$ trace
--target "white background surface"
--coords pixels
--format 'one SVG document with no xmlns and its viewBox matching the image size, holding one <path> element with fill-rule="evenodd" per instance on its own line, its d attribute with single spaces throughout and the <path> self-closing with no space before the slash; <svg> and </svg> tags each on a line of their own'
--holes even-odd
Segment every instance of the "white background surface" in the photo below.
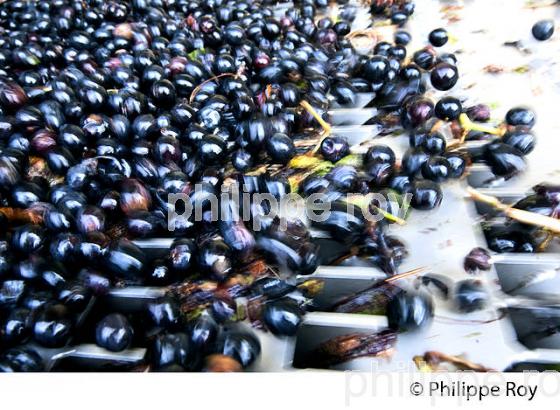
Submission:
<svg viewBox="0 0 560 410">
<path fill-rule="evenodd" d="M 406 391 L 408 381 L 393 375 L 391 381 L 406 387 L 401 394 L 388 395 L 381 387 L 374 394 L 369 385 L 367 392 L 347 405 L 345 400 L 348 376 L 342 373 L 302 373 L 235 375 L 142 374 L 110 375 L 72 374 L 20 375 L 0 375 L 0 402 L 2 408 L 54 408 L 58 410 L 69 408 L 92 409 L 106 408 L 113 409 L 138 408 L 156 409 L 185 408 L 233 409 L 240 408 L 291 408 L 295 409 L 388 408 L 396 405 L 411 406 L 418 408 L 433 407 L 433 402 L 426 398 L 412 398 Z M 529 157 L 529 171 L 510 183 L 527 188 L 538 181 L 559 179 L 560 165 L 558 161 L 560 131 L 560 107 L 559 32 L 555 33 L 553 39 L 544 43 L 534 41 L 530 33 L 531 25 L 540 18 L 559 17 L 560 6 L 534 10 L 524 9 L 524 0 L 484 0 L 464 1 L 466 8 L 455 12 L 462 18 L 459 22 L 447 25 L 440 13 L 441 5 L 449 2 L 426 0 L 416 0 L 416 13 L 407 28 L 411 30 L 415 45 L 424 45 L 428 32 L 439 26 L 446 26 L 459 42 L 445 46 L 448 51 L 463 49 L 459 63 L 461 85 L 470 87 L 466 93 L 473 102 L 489 102 L 497 105 L 495 116 L 501 118 L 510 107 L 518 104 L 527 105 L 536 110 L 538 122 L 535 128 L 539 141 L 536 150 Z M 481 69 L 489 64 L 502 65 L 508 70 L 527 64 L 531 70 L 526 74 L 506 73 L 498 75 L 481 74 Z M 512 48 L 502 47 L 503 41 L 522 40 L 533 52 L 528 56 Z M 500 398 L 500 402 L 510 408 L 522 407 L 525 401 Z M 461 404 L 455 399 L 440 399 L 439 404 Z M 536 404 L 543 404 L 544 396 L 538 396 Z M 522 375 L 508 375 L 508 378 L 522 378 Z M 497 399 L 482 404 L 498 404 Z M 482 403 L 469 403 L 478 407 Z"/>
</svg>

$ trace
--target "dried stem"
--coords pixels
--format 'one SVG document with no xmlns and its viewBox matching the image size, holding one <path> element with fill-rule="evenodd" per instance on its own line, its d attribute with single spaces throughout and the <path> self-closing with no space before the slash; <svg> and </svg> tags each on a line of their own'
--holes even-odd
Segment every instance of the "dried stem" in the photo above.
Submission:
<svg viewBox="0 0 560 410">
<path fill-rule="evenodd" d="M 444 122 L 445 121 L 439 120 L 437 120 L 431 128 L 430 131 L 430 133 L 434 133 L 438 131 L 443 126 Z"/>
<path fill-rule="evenodd" d="M 479 202 L 486 203 L 503 212 L 506 216 L 519 222 L 543 228 L 556 235 L 560 234 L 560 220 L 547 216 L 519 209 L 513 208 L 499 201 L 499 199 L 493 196 L 483 194 L 472 188 L 468 188 L 467 191 L 469 193 L 470 197 Z"/>
<path fill-rule="evenodd" d="M 394 281 L 402 279 L 409 276 L 415 275 L 424 271 L 427 270 L 427 267 L 421 267 L 399 274 L 395 275 L 384 280 L 386 282 L 394 282 Z"/>
<path fill-rule="evenodd" d="M 304 100 L 305 101 L 301 101 L 300 105 L 315 118 L 316 121 L 320 124 L 323 129 L 323 135 L 326 136 L 330 135 L 332 131 L 332 129 L 331 125 L 326 122 L 308 102 Z M 321 144 L 317 144 L 318 147 Z"/>
<path fill-rule="evenodd" d="M 371 205 L 373 208 L 383 215 L 383 217 L 402 226 L 406 224 L 406 221 L 403 219 L 390 213 L 385 211 L 380 208 L 373 205 Z"/>
<path fill-rule="evenodd" d="M 505 134 L 506 130 L 504 127 L 493 127 L 478 123 L 473 123 L 465 113 L 464 113 L 459 116 L 459 121 L 461 126 L 464 130 L 471 131 L 478 131 L 489 134 L 496 135 L 501 137 Z"/>
<path fill-rule="evenodd" d="M 196 87 L 193 90 L 189 98 L 189 103 L 192 103 L 195 97 L 204 85 L 212 81 L 225 77 L 230 77 L 239 78 L 239 77 L 243 72 L 245 68 L 245 64 L 242 64 L 239 68 L 236 73 L 223 73 L 209 78 L 201 83 Z"/>
<path fill-rule="evenodd" d="M 422 356 L 416 356 L 412 359 L 420 370 L 429 372 L 438 370 L 438 365 L 442 362 L 450 363 L 463 370 L 472 370 L 478 372 L 485 372 L 494 371 L 491 369 L 457 356 L 450 355 L 436 351 L 428 351 Z"/>
<path fill-rule="evenodd" d="M 366 208 L 370 206 L 375 210 L 380 213 L 383 217 L 402 226 L 406 224 L 405 220 L 382 209 L 372 204 L 368 200 L 368 195 L 353 195 L 348 197 L 346 201 L 358 206 L 363 209 L 368 209 Z"/>
<path fill-rule="evenodd" d="M 309 138 L 311 139 L 306 139 L 298 140 L 294 142 L 295 147 L 298 148 L 313 147 L 317 145 L 322 140 L 319 138 Z"/>
</svg>

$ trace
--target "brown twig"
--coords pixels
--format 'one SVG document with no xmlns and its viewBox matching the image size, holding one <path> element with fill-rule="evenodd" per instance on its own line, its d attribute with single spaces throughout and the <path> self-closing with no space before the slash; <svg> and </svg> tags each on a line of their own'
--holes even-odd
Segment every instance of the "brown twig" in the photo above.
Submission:
<svg viewBox="0 0 560 410">
<path fill-rule="evenodd" d="M 431 128 L 430 131 L 430 133 L 434 133 L 440 130 L 444 123 L 445 122 L 441 120 L 437 120 Z"/>
<path fill-rule="evenodd" d="M 332 129 L 331 125 L 324 120 L 318 112 L 306 101 L 304 100 L 300 102 L 300 104 L 307 112 L 313 116 L 316 121 L 320 124 L 323 129 L 323 133 L 325 137 L 331 134 L 332 130 Z"/>
<path fill-rule="evenodd" d="M 438 370 L 440 363 L 445 362 L 450 363 L 463 370 L 472 370 L 478 372 L 485 372 L 494 371 L 494 370 L 460 357 L 451 355 L 436 351 L 428 351 L 422 356 L 415 356 L 413 360 L 419 369 L 433 371 Z M 427 365 L 428 369 L 423 365 Z"/>
<path fill-rule="evenodd" d="M 427 267 L 419 267 L 403 273 L 392 276 L 384 280 L 385 282 L 389 282 L 389 283 L 405 278 L 409 276 L 415 275 L 424 271 L 427 270 Z"/>
<path fill-rule="evenodd" d="M 212 81 L 225 77 L 230 77 L 239 78 L 239 77 L 243 72 L 245 68 L 245 64 L 242 64 L 239 68 L 236 73 L 223 73 L 209 78 L 201 83 L 196 87 L 193 90 L 189 98 L 189 103 L 192 103 L 195 97 L 204 85 Z"/>
</svg>

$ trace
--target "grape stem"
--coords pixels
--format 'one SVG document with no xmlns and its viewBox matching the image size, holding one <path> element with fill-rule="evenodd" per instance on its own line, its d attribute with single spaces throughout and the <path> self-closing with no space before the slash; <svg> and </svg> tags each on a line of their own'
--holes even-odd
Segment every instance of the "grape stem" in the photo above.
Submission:
<svg viewBox="0 0 560 410">
<path fill-rule="evenodd" d="M 300 104 L 307 112 L 313 116 L 316 121 L 320 124 L 323 129 L 323 133 L 325 137 L 331 134 L 332 130 L 332 129 L 331 125 L 327 123 L 307 101 L 304 100 L 300 102 Z"/>
<path fill-rule="evenodd" d="M 422 356 L 416 356 L 412 359 L 420 370 L 426 372 L 430 372 L 437 371 L 441 362 L 445 362 L 450 363 L 456 366 L 460 369 L 466 369 L 481 372 L 487 372 L 493 370 L 486 367 L 457 356 L 450 355 L 436 351 L 428 351 Z"/>
<path fill-rule="evenodd" d="M 419 267 L 403 273 L 392 276 L 384 280 L 386 282 L 391 282 L 405 278 L 409 276 L 415 275 L 424 271 L 427 270 L 427 267 Z"/>
<path fill-rule="evenodd" d="M 480 192 L 472 188 L 467 188 L 467 191 L 470 197 L 476 201 L 486 203 L 503 212 L 508 217 L 517 221 L 527 224 L 543 228 L 556 235 L 560 234 L 560 220 L 547 216 L 519 209 L 513 208 L 499 201 L 499 199 L 493 196 L 480 193 Z"/>
<path fill-rule="evenodd" d="M 371 206 L 375 210 L 380 213 L 383 217 L 402 226 L 406 224 L 405 220 L 382 209 L 370 203 L 367 203 L 368 198 L 367 195 L 354 195 L 347 199 L 347 201 L 363 209 Z"/>
<path fill-rule="evenodd" d="M 464 130 L 471 131 L 477 131 L 485 133 L 499 136 L 503 136 L 505 133 L 505 128 L 499 127 L 493 127 L 484 125 L 479 123 L 475 123 L 470 120 L 466 113 L 462 113 L 459 117 L 459 121 L 461 126 Z"/>
<path fill-rule="evenodd" d="M 243 72 L 245 68 L 245 64 L 241 64 L 237 72 L 233 73 L 223 73 L 209 78 L 204 81 L 194 88 L 190 96 L 189 101 L 190 105 L 193 101 L 195 97 L 204 85 L 212 81 L 225 77 L 230 77 L 239 78 Z"/>
</svg>

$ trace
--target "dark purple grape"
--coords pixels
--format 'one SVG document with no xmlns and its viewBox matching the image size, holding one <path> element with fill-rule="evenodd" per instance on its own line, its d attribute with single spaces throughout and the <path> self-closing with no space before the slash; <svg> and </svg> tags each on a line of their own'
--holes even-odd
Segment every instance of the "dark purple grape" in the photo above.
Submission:
<svg viewBox="0 0 560 410">
<path fill-rule="evenodd" d="M 26 106 L 18 110 L 15 115 L 16 125 L 22 129 L 29 128 L 33 129 L 34 128 L 42 126 L 44 122 L 43 116 L 41 112 L 37 107 L 33 106 Z"/>
<path fill-rule="evenodd" d="M 457 99 L 453 97 L 444 97 L 437 102 L 434 110 L 435 116 L 442 120 L 451 121 L 457 120 L 462 112 L 462 107 L 461 102 Z"/>
<path fill-rule="evenodd" d="M 80 284 L 71 284 L 73 285 L 68 285 L 62 288 L 58 295 L 58 301 L 68 308 L 74 312 L 83 312 L 86 308 L 91 300 L 92 294 L 89 289 L 84 286 Z"/>
<path fill-rule="evenodd" d="M 366 222 L 361 210 L 356 206 L 342 202 L 334 202 L 330 204 L 330 211 L 324 221 L 313 221 L 313 225 L 330 233 L 333 239 L 347 243 L 354 243 L 364 234 Z"/>
<path fill-rule="evenodd" d="M 396 158 L 395 154 L 391 148 L 385 145 L 378 144 L 380 145 L 375 145 L 369 148 L 365 155 L 364 160 L 366 163 L 373 162 L 377 162 L 386 163 L 391 165 L 395 165 Z"/>
<path fill-rule="evenodd" d="M 285 134 L 280 133 L 276 133 L 266 140 L 266 150 L 271 159 L 276 163 L 284 164 L 288 163 L 291 158 L 295 155 L 295 147 L 292 139 Z"/>
<path fill-rule="evenodd" d="M 13 249 L 24 254 L 28 254 L 38 250 L 42 247 L 46 238 L 44 230 L 40 226 L 28 224 L 20 227 L 15 230 L 12 237 L 12 245 Z"/>
<path fill-rule="evenodd" d="M 443 62 L 438 64 L 431 70 L 430 77 L 431 82 L 432 86 L 438 90 L 442 91 L 446 91 L 450 89 L 457 83 L 458 77 L 458 72 L 457 67 L 448 63 Z"/>
<path fill-rule="evenodd" d="M 0 83 L 0 105 L 5 108 L 9 110 L 16 110 L 20 108 L 26 104 L 27 100 L 27 96 L 25 92 L 22 87 L 13 81 L 8 81 Z"/>
<path fill-rule="evenodd" d="M 199 246 L 197 258 L 198 268 L 204 273 L 217 280 L 223 281 L 232 271 L 232 257 L 230 247 L 222 240 L 216 237 L 207 240 Z"/>
<path fill-rule="evenodd" d="M 221 163 L 225 157 L 226 153 L 226 145 L 222 139 L 213 135 L 205 135 L 199 142 L 198 150 L 199 158 L 203 164 L 208 165 L 213 165 Z"/>
<path fill-rule="evenodd" d="M 448 40 L 448 36 L 447 31 L 443 28 L 439 28 L 430 32 L 428 37 L 431 44 L 435 47 L 441 47 L 446 44 Z"/>
<path fill-rule="evenodd" d="M 235 301 L 228 297 L 220 298 L 216 297 L 212 302 L 210 307 L 210 311 L 213 318 L 219 323 L 224 323 L 232 320 L 236 312 L 236 306 Z"/>
<path fill-rule="evenodd" d="M 214 344 L 218 335 L 219 329 L 218 325 L 210 315 L 204 314 L 190 324 L 190 338 L 193 345 L 201 351 L 206 352 L 210 351 L 214 348 Z"/>
<path fill-rule="evenodd" d="M 156 337 L 150 349 L 152 361 L 152 364 L 156 371 L 164 371 L 171 366 L 178 366 L 183 371 L 194 370 L 198 365 L 197 355 L 191 343 L 187 334 L 183 333 L 172 333 L 170 334 L 163 334 Z"/>
<path fill-rule="evenodd" d="M 42 202 L 45 198 L 45 193 L 42 187 L 35 183 L 31 182 L 22 182 L 13 187 L 11 191 L 12 198 L 12 202 L 14 206 L 22 208 L 28 208 L 33 204 L 37 202 Z"/>
<path fill-rule="evenodd" d="M 487 105 L 483 104 L 478 104 L 468 108 L 466 112 L 469 118 L 473 121 L 481 122 L 485 122 L 489 120 L 491 115 L 490 109 Z"/>
<path fill-rule="evenodd" d="M 160 213 L 144 211 L 135 211 L 127 215 L 126 221 L 127 231 L 131 237 L 154 237 L 161 233 L 165 228 L 166 222 Z"/>
<path fill-rule="evenodd" d="M 266 303 L 263 314 L 264 322 L 269 330 L 275 335 L 288 336 L 293 336 L 295 335 L 303 320 L 303 311 L 293 299 L 288 298 L 284 298 Z"/>
<path fill-rule="evenodd" d="M 33 319 L 31 312 L 25 308 L 17 308 L 12 310 L 0 324 L 0 343 L 4 346 L 14 346 L 24 342 L 32 335 Z"/>
<path fill-rule="evenodd" d="M 541 20 L 534 24 L 532 28 L 532 33 L 534 38 L 540 41 L 545 41 L 552 37 L 555 28 L 553 20 Z"/>
<path fill-rule="evenodd" d="M 331 181 L 335 188 L 343 192 L 349 192 L 353 190 L 357 183 L 358 174 L 355 168 L 351 166 L 342 165 L 334 167 L 325 177 Z"/>
<path fill-rule="evenodd" d="M 292 292 L 296 289 L 295 286 L 288 283 L 286 281 L 276 277 L 267 277 L 269 276 L 258 279 L 251 286 L 252 294 L 259 296 L 266 296 L 267 298 L 274 299 L 284 296 Z"/>
<path fill-rule="evenodd" d="M 374 56 L 365 62 L 363 68 L 363 77 L 371 82 L 375 83 L 384 82 L 389 71 L 389 64 L 387 59 L 382 56 L 378 55 Z"/>
<path fill-rule="evenodd" d="M 412 39 L 410 34 L 406 31 L 402 30 L 397 30 L 394 35 L 394 40 L 396 45 L 402 45 L 406 46 L 411 40 Z"/>
<path fill-rule="evenodd" d="M 338 136 L 328 136 L 323 139 L 321 143 L 320 149 L 321 153 L 326 160 L 333 162 L 337 162 L 344 157 L 349 154 L 349 147 L 348 143 L 345 138 Z"/>
<path fill-rule="evenodd" d="M 87 289 L 91 290 L 94 295 L 103 295 L 109 292 L 111 284 L 110 280 L 99 272 L 91 270 L 86 268 L 87 269 L 82 269 L 78 275 L 78 278 L 83 284 Z"/>
<path fill-rule="evenodd" d="M 528 253 L 534 253 L 536 248 L 535 241 L 529 233 L 521 231 L 512 226 L 506 226 L 501 228 L 488 230 L 484 233 L 486 234 L 489 249 L 498 253 L 509 253 L 513 252 Z"/>
<path fill-rule="evenodd" d="M 155 158 L 159 163 L 164 164 L 171 162 L 176 163 L 181 159 L 182 153 L 180 145 L 178 140 L 172 136 L 168 135 L 164 135 L 159 138 L 154 145 L 154 152 L 153 154 Z"/>
<path fill-rule="evenodd" d="M 486 162 L 491 168 L 492 171 L 495 175 L 509 177 L 521 172 L 526 168 L 526 164 L 522 152 L 516 148 L 501 142 L 494 142 L 496 143 L 491 143 L 485 146 L 484 154 L 484 158 Z"/>
<path fill-rule="evenodd" d="M 421 50 L 417 51 L 413 54 L 413 60 L 416 65 L 425 70 L 430 70 L 434 66 L 436 59 L 435 54 L 430 48 L 426 48 Z"/>
<path fill-rule="evenodd" d="M 257 338 L 251 333 L 243 331 L 229 330 L 228 328 L 220 337 L 217 343 L 218 344 L 217 351 L 236 360 L 245 368 L 251 365 L 259 356 L 261 351 L 261 346 Z"/>
<path fill-rule="evenodd" d="M 402 172 L 410 177 L 414 177 L 420 172 L 423 165 L 429 158 L 429 155 L 421 148 L 413 148 L 406 151 L 402 159 L 401 164 Z"/>
<path fill-rule="evenodd" d="M 426 137 L 421 145 L 427 153 L 432 154 L 440 154 L 444 153 L 447 145 L 446 140 L 441 134 L 436 132 L 437 133 L 431 133 L 426 135 Z"/>
<path fill-rule="evenodd" d="M 387 56 L 389 57 L 389 64 L 392 69 L 396 72 L 400 69 L 400 65 L 405 59 L 407 55 L 407 48 L 403 45 L 396 45 L 390 47 L 387 52 Z"/>
<path fill-rule="evenodd" d="M 464 173 L 466 169 L 468 163 L 467 159 L 465 155 L 459 152 L 453 151 L 455 152 L 449 152 L 445 154 L 445 158 L 446 158 L 449 164 L 449 172 L 450 170 L 449 176 L 452 178 L 460 178 Z"/>
<path fill-rule="evenodd" d="M 252 154 L 248 151 L 244 149 L 239 149 L 232 154 L 232 164 L 236 170 L 242 172 L 246 172 L 254 166 L 254 160 Z"/>
<path fill-rule="evenodd" d="M 451 171 L 451 166 L 446 158 L 439 156 L 434 156 L 427 160 L 422 166 L 422 173 L 423 177 L 432 181 L 437 182 L 442 182 L 449 178 Z"/>
<path fill-rule="evenodd" d="M 409 15 L 405 13 L 400 11 L 397 11 L 391 15 L 391 22 L 399 27 L 403 27 L 406 23 L 408 20 Z"/>
<path fill-rule="evenodd" d="M 412 186 L 412 182 L 410 176 L 403 174 L 397 174 L 399 175 L 394 175 L 391 179 L 388 184 L 389 188 L 401 194 L 407 193 L 411 190 Z"/>
<path fill-rule="evenodd" d="M 185 276 L 189 271 L 192 265 L 194 257 L 196 250 L 195 244 L 189 239 L 178 239 L 174 241 L 170 250 L 169 256 L 169 260 L 170 268 L 175 272 L 181 276 Z"/>
<path fill-rule="evenodd" d="M 0 186 L 4 188 L 8 188 L 14 185 L 19 181 L 21 177 L 19 172 L 17 168 L 8 158 L 4 157 L 0 157 Z"/>
<path fill-rule="evenodd" d="M 0 289 L 0 307 L 11 307 L 15 306 L 22 297 L 26 289 L 26 282 L 22 280 L 4 280 Z"/>
<path fill-rule="evenodd" d="M 141 282 L 144 278 L 145 271 L 146 267 L 145 256 L 144 252 L 141 250 L 129 240 L 123 238 L 112 244 L 106 253 L 105 260 L 105 264 L 109 272 L 115 276 L 121 278 L 123 278 L 132 282 Z"/>
<path fill-rule="evenodd" d="M 415 128 L 423 124 L 434 115 L 434 106 L 432 102 L 426 99 L 422 98 L 414 98 L 406 103 L 401 115 L 401 121 L 404 127 L 409 128 Z"/>
<path fill-rule="evenodd" d="M 517 149 L 524 155 L 526 155 L 533 151 L 536 144 L 536 138 L 531 132 L 526 130 L 521 127 L 512 131 L 508 131 L 503 137 L 503 142 Z"/>
<path fill-rule="evenodd" d="M 441 189 L 437 183 L 427 180 L 420 180 L 413 183 L 411 191 L 412 196 L 411 203 L 412 207 L 419 210 L 431 210 L 439 206 L 443 198 L 443 195 Z"/>
<path fill-rule="evenodd" d="M 393 175 L 395 171 L 394 165 L 388 162 L 378 161 L 380 160 L 375 160 L 367 163 L 366 166 L 366 171 L 371 178 L 372 178 L 371 183 L 374 187 L 381 187 L 386 186 Z"/>
<path fill-rule="evenodd" d="M 457 306 L 460 311 L 468 313 L 483 309 L 487 305 L 489 297 L 488 292 L 485 290 L 482 282 L 478 280 L 467 279 L 458 283 L 455 290 L 455 301 Z"/>
<path fill-rule="evenodd" d="M 306 275 L 314 272 L 318 265 L 318 248 L 316 244 L 308 243 L 304 243 L 297 245 L 284 242 L 280 240 L 263 235 L 257 239 L 257 247 L 272 260 L 278 264 L 286 267 L 296 274 Z"/>
<path fill-rule="evenodd" d="M 240 259 L 249 255 L 250 255 L 255 245 L 255 240 L 252 233 L 246 227 L 241 217 L 238 205 L 234 201 L 222 198 L 220 205 L 220 214 L 219 229 L 224 241 L 232 250 L 238 254 Z"/>
<path fill-rule="evenodd" d="M 536 121 L 536 117 L 535 113 L 531 110 L 527 108 L 521 107 L 516 107 L 511 109 L 506 113 L 506 117 L 505 119 L 507 124 L 513 126 L 523 126 L 529 128 L 533 127 Z"/>
<path fill-rule="evenodd" d="M 419 329 L 430 324 L 434 314 L 434 310 L 432 298 L 428 294 L 402 290 L 392 297 L 391 297 L 387 305 L 387 315 L 390 328 L 397 329 L 402 331 Z"/>
<path fill-rule="evenodd" d="M 126 214 L 136 211 L 146 211 L 150 208 L 152 201 L 151 195 L 144 185 L 139 180 L 131 179 L 126 179 L 122 185 L 119 201 L 121 210 Z"/>
<path fill-rule="evenodd" d="M 44 365 L 41 356 L 34 350 L 30 348 L 24 348 L 16 347 L 18 348 L 13 348 L 6 351 L 0 356 L 0 372 L 39 372 L 44 370 Z"/>
<path fill-rule="evenodd" d="M 480 270 L 485 271 L 490 270 L 492 265 L 490 253 L 487 250 L 483 248 L 478 247 L 471 250 L 464 260 L 464 269 L 469 273 L 476 273 Z"/>
<path fill-rule="evenodd" d="M 33 334 L 35 340 L 40 344 L 46 347 L 61 347 L 67 344 L 70 338 L 73 325 L 69 311 L 65 306 L 58 304 L 45 306 L 38 314 L 35 320 Z"/>
<path fill-rule="evenodd" d="M 177 328 L 181 321 L 181 317 L 178 304 L 176 303 L 174 299 L 168 297 L 164 297 L 153 301 L 148 304 L 148 313 L 150 318 L 155 325 L 167 329 Z"/>
<path fill-rule="evenodd" d="M 455 55 L 456 54 L 448 53 L 443 53 L 439 55 L 437 59 L 437 63 L 443 62 L 446 63 L 453 65 L 457 65 L 457 59 Z"/>
<path fill-rule="evenodd" d="M 103 232 L 105 229 L 105 221 L 106 217 L 103 211 L 95 206 L 88 205 L 79 209 L 76 218 L 76 225 L 78 229 L 81 233 L 85 234 L 93 232 Z"/>
<path fill-rule="evenodd" d="M 116 313 L 106 315 L 96 326 L 95 333 L 95 339 L 97 345 L 111 351 L 118 352 L 126 349 L 131 345 L 134 333 L 132 326 L 129 323 L 124 315 Z"/>
<path fill-rule="evenodd" d="M 414 80 L 419 80 L 422 75 L 422 73 L 420 69 L 417 65 L 413 64 L 409 64 L 407 65 L 402 67 L 399 72 L 400 77 L 407 81 Z"/>
<path fill-rule="evenodd" d="M 354 87 L 349 81 L 343 80 L 339 80 L 331 86 L 330 92 L 335 98 L 338 104 L 343 105 L 354 105 L 356 101 L 356 95 L 357 91 Z"/>
</svg>

